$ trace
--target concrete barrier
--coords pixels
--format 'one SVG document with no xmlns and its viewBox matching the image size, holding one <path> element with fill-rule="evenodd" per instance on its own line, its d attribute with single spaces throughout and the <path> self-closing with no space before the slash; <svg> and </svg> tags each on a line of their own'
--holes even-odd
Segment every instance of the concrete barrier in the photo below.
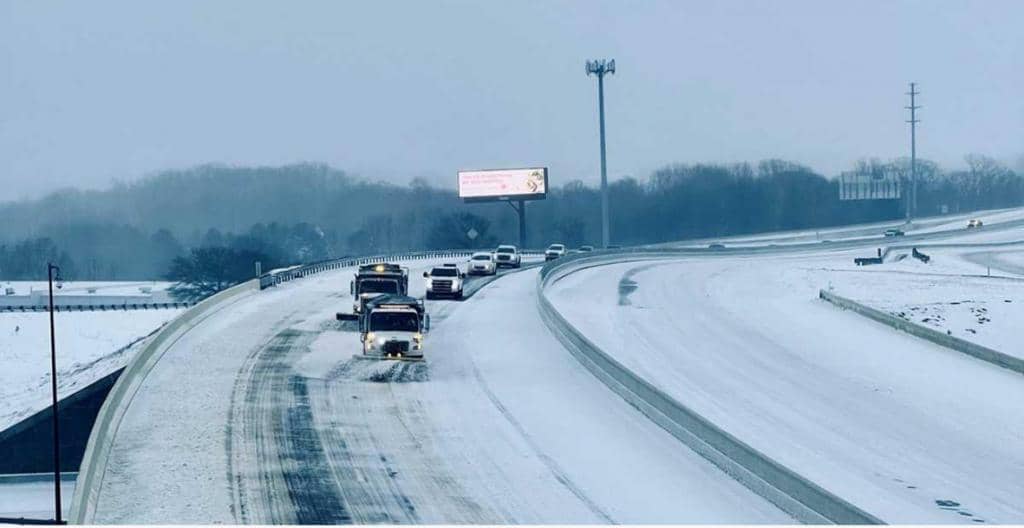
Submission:
<svg viewBox="0 0 1024 528">
<path fill-rule="evenodd" d="M 631 371 L 599 348 L 571 325 L 553 306 L 546 296 L 545 289 L 564 276 L 588 268 L 613 263 L 679 257 L 675 252 L 645 251 L 629 251 L 617 254 L 612 252 L 590 256 L 575 255 L 550 262 L 543 267 L 536 286 L 540 313 L 547 326 L 576 359 L 614 392 L 676 438 L 751 490 L 802 522 L 817 524 L 827 523 L 848 524 L 882 524 L 881 520 L 816 485 L 726 432 Z"/>
<path fill-rule="evenodd" d="M 92 519 L 116 431 L 134 396 L 156 363 L 171 344 L 205 318 L 238 300 L 247 293 L 258 291 L 258 280 L 251 280 L 218 293 L 200 302 L 171 321 L 155 334 L 150 339 L 129 362 L 107 397 L 96 418 L 81 464 L 68 518 L 69 522 L 77 524 L 91 524 Z"/>
<path fill-rule="evenodd" d="M 896 316 L 865 305 L 825 290 L 819 290 L 819 298 L 841 308 L 849 310 L 881 323 L 936 344 L 1013 371 L 1024 375 L 1024 360 L 977 344 L 912 322 Z"/>
</svg>

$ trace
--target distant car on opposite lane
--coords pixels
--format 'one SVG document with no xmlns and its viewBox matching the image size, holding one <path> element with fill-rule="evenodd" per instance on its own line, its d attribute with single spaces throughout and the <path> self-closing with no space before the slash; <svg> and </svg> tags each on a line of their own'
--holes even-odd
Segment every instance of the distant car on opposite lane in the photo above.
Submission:
<svg viewBox="0 0 1024 528">
<path fill-rule="evenodd" d="M 983 227 L 983 223 L 982 220 L 978 219 L 971 219 L 968 224 L 967 227 L 969 229 L 975 228 L 979 228 Z"/>
<path fill-rule="evenodd" d="M 580 252 L 592 252 L 594 249 L 594 247 L 590 245 L 583 245 L 578 248 L 579 253 Z"/>
<path fill-rule="evenodd" d="M 895 237 L 904 236 L 905 234 L 903 231 L 897 228 L 889 228 L 884 231 L 884 237 Z"/>
</svg>

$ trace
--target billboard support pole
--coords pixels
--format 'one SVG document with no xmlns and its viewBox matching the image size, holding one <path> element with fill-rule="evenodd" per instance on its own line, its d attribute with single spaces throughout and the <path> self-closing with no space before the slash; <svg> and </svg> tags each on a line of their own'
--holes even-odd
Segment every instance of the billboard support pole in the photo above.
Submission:
<svg viewBox="0 0 1024 528">
<path fill-rule="evenodd" d="M 526 231 L 526 225 L 525 200 L 518 200 L 518 206 L 516 202 L 510 201 L 506 202 L 518 213 L 519 239 L 519 249 L 525 249 L 527 240 Z"/>
</svg>

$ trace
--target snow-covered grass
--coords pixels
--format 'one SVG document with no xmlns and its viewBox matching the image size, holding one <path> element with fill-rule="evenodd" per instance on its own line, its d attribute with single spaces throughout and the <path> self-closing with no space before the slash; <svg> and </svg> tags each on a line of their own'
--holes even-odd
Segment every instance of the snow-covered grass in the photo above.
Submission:
<svg viewBox="0 0 1024 528">
<path fill-rule="evenodd" d="M 123 350 L 127 345 L 149 334 L 180 313 L 181 309 L 163 309 L 119 312 L 62 312 L 55 314 L 55 320 L 59 394 L 63 397 L 123 366 L 132 354 L 133 350 Z M 50 405 L 50 350 L 49 313 L 34 313 L 0 313 L 0 430 L 5 428 Z"/>
<path fill-rule="evenodd" d="M 890 273 L 878 272 L 874 273 L 849 273 L 842 276 L 835 275 L 829 280 L 834 283 L 836 293 L 913 322 L 1010 354 L 1024 357 L 1024 337 L 1019 329 L 1024 317 L 1024 280 L 1013 280 L 994 278 Z"/>
<path fill-rule="evenodd" d="M 817 276 L 822 288 L 831 288 L 840 295 L 925 326 L 1013 355 L 1024 357 L 1024 338 L 1018 329 L 1024 315 L 1024 276 L 997 267 L 999 260 L 1024 267 L 1024 251 L 1019 247 L 979 249 L 963 247 L 922 248 L 931 259 L 927 264 L 911 257 L 911 250 L 894 250 L 887 262 L 881 265 L 857 266 L 852 263 L 852 255 L 860 254 L 856 251 L 817 255 L 795 265 L 810 276 Z M 956 237 L 964 242 L 976 243 L 987 238 L 980 230 L 972 237 Z M 1024 240 L 1024 228 L 1005 231 L 1006 236 Z"/>
</svg>

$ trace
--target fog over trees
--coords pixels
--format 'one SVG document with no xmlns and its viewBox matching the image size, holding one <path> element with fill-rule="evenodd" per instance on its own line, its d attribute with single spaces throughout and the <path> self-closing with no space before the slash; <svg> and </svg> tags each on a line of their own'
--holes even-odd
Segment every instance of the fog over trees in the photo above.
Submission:
<svg viewBox="0 0 1024 528">
<path fill-rule="evenodd" d="M 147 179 L 101 191 L 63 190 L 37 200 L 0 204 L 0 279 L 38 279 L 45 276 L 46 261 L 60 262 L 68 280 L 158 279 L 186 269 L 197 248 L 227 248 L 229 255 L 259 255 L 267 268 L 343 256 L 404 250 L 491 247 L 500 241 L 518 241 L 516 213 L 505 203 L 463 204 L 452 188 L 438 189 L 418 180 L 407 186 L 367 181 L 322 164 L 301 164 L 278 167 L 229 167 L 212 165 L 163 172 Z M 610 183 L 611 232 L 613 244 L 631 245 L 767 231 L 818 227 L 901 218 L 903 207 L 900 201 L 840 202 L 837 182 L 795 162 L 767 160 L 754 164 L 667 165 L 644 179 L 624 178 Z M 983 155 L 966 155 L 966 169 L 948 171 L 927 160 L 919 160 L 918 216 L 1024 205 L 1024 174 Z M 596 243 L 600 237 L 600 191 L 579 181 L 565 181 L 551 189 L 546 200 L 527 203 L 530 246 L 539 247 L 557 241 L 573 246 Z M 909 159 L 889 161 L 865 160 L 852 170 L 881 166 L 909 176 Z"/>
</svg>

